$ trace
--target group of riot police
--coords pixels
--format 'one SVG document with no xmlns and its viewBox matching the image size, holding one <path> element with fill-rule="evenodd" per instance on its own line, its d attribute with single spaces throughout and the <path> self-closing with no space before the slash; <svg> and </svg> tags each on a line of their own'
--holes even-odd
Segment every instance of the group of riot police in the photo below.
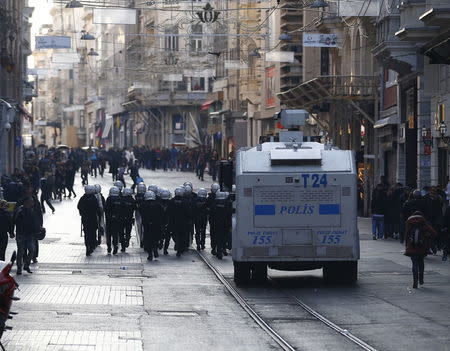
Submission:
<svg viewBox="0 0 450 351">
<path fill-rule="evenodd" d="M 122 181 L 116 181 L 110 190 L 107 199 L 102 196 L 100 185 L 85 185 L 85 194 L 79 199 L 78 208 L 80 213 L 86 248 L 86 255 L 90 256 L 98 245 L 102 244 L 102 236 L 106 237 L 107 251 L 108 255 L 117 255 L 120 246 L 121 252 L 125 252 L 129 246 L 133 224 L 135 225 L 137 239 L 140 245 L 148 255 L 148 260 L 159 257 L 159 251 L 163 250 L 163 255 L 169 255 L 168 249 L 172 239 L 177 258 L 187 251 L 194 239 L 198 251 L 205 250 L 206 229 L 209 222 L 211 249 L 211 253 L 220 259 L 229 254 L 227 250 L 231 249 L 232 201 L 228 192 L 221 192 L 218 183 L 212 184 L 210 192 L 203 187 L 195 193 L 191 182 L 185 182 L 182 186 L 175 188 L 173 198 L 170 190 L 153 185 L 147 186 L 143 183 L 139 183 L 136 187 L 136 195 L 131 188 L 124 188 Z"/>
</svg>

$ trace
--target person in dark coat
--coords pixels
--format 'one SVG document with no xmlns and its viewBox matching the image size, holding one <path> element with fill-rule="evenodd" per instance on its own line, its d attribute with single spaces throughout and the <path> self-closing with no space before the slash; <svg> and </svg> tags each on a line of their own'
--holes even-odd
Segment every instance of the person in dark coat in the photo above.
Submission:
<svg viewBox="0 0 450 351">
<path fill-rule="evenodd" d="M 75 199 L 76 198 L 76 194 L 73 188 L 75 180 L 76 171 L 76 167 L 72 163 L 68 163 L 66 166 L 65 179 L 65 184 L 66 188 L 69 192 L 68 197 L 71 198 L 72 193 Z"/>
<path fill-rule="evenodd" d="M 124 230 L 120 233 L 121 251 L 125 252 L 128 247 L 130 242 L 131 236 L 132 227 L 134 222 L 134 213 L 136 209 L 136 200 L 132 197 L 133 191 L 129 188 L 124 188 L 123 190 L 121 199 L 122 203 L 122 210 L 123 226 Z"/>
<path fill-rule="evenodd" d="M 227 197 L 227 193 L 223 192 L 217 192 L 215 199 L 211 207 L 210 212 L 210 216 L 212 217 L 216 227 L 216 254 L 217 258 L 222 259 L 223 256 L 226 249 L 226 244 L 228 233 L 231 227 L 232 213 L 231 203 Z"/>
<path fill-rule="evenodd" d="M 27 273 L 32 273 L 29 266 L 34 255 L 35 248 L 36 234 L 41 230 L 39 214 L 34 210 L 34 201 L 32 197 L 29 197 L 23 200 L 23 204 L 14 210 L 13 223 L 15 227 L 15 234 L 17 246 L 17 273 L 18 275 L 22 274 L 22 267 Z"/>
<path fill-rule="evenodd" d="M 206 229 L 208 217 L 208 202 L 207 197 L 208 193 L 206 189 L 203 188 L 198 191 L 194 206 L 194 211 L 195 233 L 195 237 L 197 249 L 199 251 L 205 249 L 205 245 Z"/>
<path fill-rule="evenodd" d="M 419 189 L 416 189 L 411 193 L 409 198 L 405 203 L 403 207 L 403 212 L 404 218 L 408 219 L 409 217 L 413 215 L 414 212 L 418 211 L 422 213 L 427 220 L 426 212 L 427 213 L 428 212 L 427 203 L 424 199 Z"/>
<path fill-rule="evenodd" d="M 372 230 L 373 240 L 379 239 L 383 237 L 385 232 L 385 214 L 386 210 L 387 202 L 386 203 L 387 197 L 385 187 L 381 182 L 376 187 L 373 192 L 372 199 Z"/>
<path fill-rule="evenodd" d="M 175 196 L 171 201 L 167 209 L 169 221 L 169 228 L 172 234 L 173 238 L 175 242 L 175 249 L 177 257 L 181 256 L 183 252 L 187 251 L 190 242 L 189 231 L 185 230 L 190 220 L 189 216 L 190 212 L 185 199 L 183 196 L 185 190 L 181 187 L 175 188 Z"/>
<path fill-rule="evenodd" d="M 211 253 L 212 255 L 216 255 L 216 226 L 214 222 L 214 220 L 210 214 L 209 219 L 210 237 Z M 215 183 L 214 182 L 211 186 L 211 191 L 208 195 L 207 200 L 209 212 L 211 211 L 212 206 L 214 202 L 216 193 L 220 190 L 220 188 L 219 184 Z"/>
<path fill-rule="evenodd" d="M 405 242 L 406 248 L 404 254 L 410 257 L 412 262 L 413 284 L 413 288 L 418 288 L 418 283 L 423 286 L 424 282 L 424 257 L 428 254 L 432 240 L 438 235 L 430 224 L 427 223 L 425 218 L 420 211 L 416 211 L 408 219 L 406 223 L 406 231 Z"/>
<path fill-rule="evenodd" d="M 144 201 L 141 205 L 139 210 L 141 215 L 144 229 L 144 250 L 147 252 L 148 256 L 147 260 L 152 261 L 153 257 L 158 258 L 159 256 L 158 249 L 158 245 L 160 240 L 162 236 L 163 216 L 164 214 L 162 206 L 156 200 L 156 196 L 154 192 L 149 191 L 145 193 Z"/>
<path fill-rule="evenodd" d="M 96 248 L 97 244 L 97 232 L 99 224 L 100 209 L 98 203 L 98 201 L 95 195 L 95 187 L 91 185 L 85 185 L 85 193 L 80 199 L 77 206 L 80 214 L 84 232 L 85 236 L 86 256 L 90 256 Z"/>
<path fill-rule="evenodd" d="M 5 262 L 5 254 L 8 243 L 8 236 L 12 238 L 14 237 L 13 230 L 13 226 L 12 219 L 10 214 L 7 210 L 8 204 L 5 200 L 0 200 L 0 260 Z"/>
<path fill-rule="evenodd" d="M 52 215 L 53 214 L 55 213 L 55 209 L 50 201 L 52 197 L 52 186 L 50 181 L 49 180 L 49 174 L 47 173 L 46 172 L 45 177 L 41 178 L 40 182 L 41 192 L 40 200 L 42 213 L 46 214 L 45 213 L 45 209 L 44 202 L 49 206 L 52 211 Z"/>
<path fill-rule="evenodd" d="M 114 186 L 110 189 L 108 198 L 106 200 L 104 209 L 105 213 L 106 223 L 106 239 L 108 256 L 111 252 L 112 247 L 113 245 L 113 254 L 116 255 L 118 251 L 119 236 L 121 231 L 123 231 L 122 218 L 122 203 L 119 188 Z"/>
<path fill-rule="evenodd" d="M 172 235 L 169 224 L 170 223 L 170 219 L 168 213 L 168 209 L 171 202 L 170 197 L 171 199 L 171 194 L 169 190 L 165 189 L 162 189 L 161 192 L 160 196 L 160 200 L 159 202 L 163 210 L 162 233 L 164 239 L 163 243 L 164 251 L 164 255 L 169 255 L 168 250 L 170 243 L 170 242 Z"/>
</svg>

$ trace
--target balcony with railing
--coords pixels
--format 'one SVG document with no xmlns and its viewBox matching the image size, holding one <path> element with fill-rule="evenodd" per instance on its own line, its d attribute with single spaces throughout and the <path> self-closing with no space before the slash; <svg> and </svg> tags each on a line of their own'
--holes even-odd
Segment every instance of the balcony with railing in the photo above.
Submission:
<svg viewBox="0 0 450 351">
<path fill-rule="evenodd" d="M 278 94 L 281 103 L 286 105 L 290 108 L 296 108 L 311 109 L 314 105 L 318 105 L 325 101 L 336 100 L 358 101 L 363 100 L 375 100 L 378 94 L 378 79 L 374 76 L 320 76 L 306 82 L 302 83 L 287 91 Z"/>
</svg>

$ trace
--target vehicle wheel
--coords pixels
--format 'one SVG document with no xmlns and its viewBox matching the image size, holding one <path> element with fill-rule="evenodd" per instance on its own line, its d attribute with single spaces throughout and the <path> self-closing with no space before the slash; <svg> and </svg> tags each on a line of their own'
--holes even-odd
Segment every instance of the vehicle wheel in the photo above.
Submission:
<svg viewBox="0 0 450 351">
<path fill-rule="evenodd" d="M 264 264 L 257 263 L 252 266 L 252 280 L 256 282 L 265 282 L 267 279 L 267 266 L 268 265 Z"/>
<path fill-rule="evenodd" d="M 237 262 L 233 261 L 234 269 L 234 280 L 237 285 L 244 284 L 248 283 L 250 279 L 250 266 L 248 263 L 242 262 Z"/>
<path fill-rule="evenodd" d="M 329 262 L 323 266 L 323 275 L 324 279 L 327 283 L 336 284 L 354 284 L 357 280 L 357 261 L 348 261 L 344 262 Z"/>
<path fill-rule="evenodd" d="M 358 262 L 356 261 L 350 261 L 346 262 L 342 262 L 341 265 L 341 269 L 343 277 L 343 280 L 345 283 L 352 284 L 356 283 L 358 276 Z"/>
</svg>

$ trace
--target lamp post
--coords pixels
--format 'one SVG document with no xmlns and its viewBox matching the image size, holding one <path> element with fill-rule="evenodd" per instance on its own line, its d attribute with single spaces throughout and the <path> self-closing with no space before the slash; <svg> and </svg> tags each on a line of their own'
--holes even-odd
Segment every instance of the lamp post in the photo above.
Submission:
<svg viewBox="0 0 450 351">
<path fill-rule="evenodd" d="M 450 143 L 450 136 L 446 135 L 448 129 L 445 123 L 446 122 L 441 122 L 438 127 L 438 128 L 440 135 L 441 139 L 445 144 L 449 145 Z"/>
</svg>

